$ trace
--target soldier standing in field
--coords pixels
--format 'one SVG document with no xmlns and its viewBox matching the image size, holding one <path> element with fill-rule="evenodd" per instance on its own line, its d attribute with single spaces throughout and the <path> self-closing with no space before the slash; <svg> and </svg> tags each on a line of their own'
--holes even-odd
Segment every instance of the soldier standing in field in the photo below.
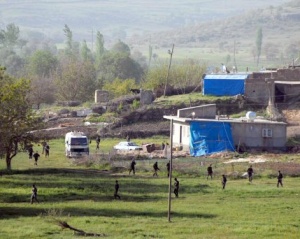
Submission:
<svg viewBox="0 0 300 239">
<path fill-rule="evenodd" d="M 133 157 L 131 164 L 130 165 L 129 176 L 132 170 L 133 174 L 134 176 L 135 174 L 135 167 L 136 163 Z"/>
<path fill-rule="evenodd" d="M 250 184 L 252 182 L 253 176 L 253 169 L 251 164 L 250 166 L 247 170 L 248 177 Z"/>
<path fill-rule="evenodd" d="M 156 161 L 153 165 L 154 173 L 153 172 L 153 177 L 156 176 L 158 177 L 157 171 L 160 170 L 158 166 L 158 164 Z"/>
<path fill-rule="evenodd" d="M 116 198 L 121 199 L 119 195 L 118 196 L 119 185 L 118 180 L 116 180 L 115 187 L 114 198 L 116 199 L 118 199 Z"/>
<path fill-rule="evenodd" d="M 225 188 L 227 182 L 227 179 L 225 175 L 223 173 L 222 178 L 222 189 L 226 189 Z"/>
<path fill-rule="evenodd" d="M 209 176 L 212 180 L 213 172 L 212 165 L 211 163 L 207 169 L 207 181 Z"/>
<path fill-rule="evenodd" d="M 277 187 L 279 187 L 280 184 L 282 188 L 283 186 L 283 182 L 282 184 L 283 177 L 283 173 L 282 175 L 281 171 L 278 171 L 277 181 L 278 179 L 277 183 Z"/>
<path fill-rule="evenodd" d="M 33 155 L 35 161 L 34 165 L 37 165 L 38 160 L 40 156 L 37 150 Z"/>
<path fill-rule="evenodd" d="M 177 198 L 178 198 L 179 190 L 179 180 L 178 182 L 177 178 L 173 179 L 175 180 L 174 186 L 175 188 L 174 189 L 174 193 Z"/>
<path fill-rule="evenodd" d="M 45 157 L 49 157 L 49 155 L 50 147 L 48 143 L 47 142 L 44 149 L 45 153 Z"/>
<path fill-rule="evenodd" d="M 37 187 L 35 185 L 34 183 L 32 187 L 31 201 L 30 201 L 32 205 L 34 200 L 38 203 L 39 203 L 38 199 L 37 198 Z"/>
<path fill-rule="evenodd" d="M 168 178 L 170 174 L 170 162 L 169 160 L 167 164 L 166 165 L 168 174 L 167 172 L 167 174 Z"/>
<path fill-rule="evenodd" d="M 99 150 L 101 148 L 99 147 L 101 139 L 99 135 L 96 137 L 96 150 Z"/>
</svg>

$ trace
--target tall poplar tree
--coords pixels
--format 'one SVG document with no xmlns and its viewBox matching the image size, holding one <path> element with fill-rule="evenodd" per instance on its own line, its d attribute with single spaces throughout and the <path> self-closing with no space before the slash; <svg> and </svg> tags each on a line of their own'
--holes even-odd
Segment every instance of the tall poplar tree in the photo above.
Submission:
<svg viewBox="0 0 300 239">
<path fill-rule="evenodd" d="M 260 56 L 261 54 L 262 46 L 263 36 L 262 29 L 260 26 L 257 31 L 256 41 L 257 61 L 257 67 L 259 64 Z"/>
</svg>

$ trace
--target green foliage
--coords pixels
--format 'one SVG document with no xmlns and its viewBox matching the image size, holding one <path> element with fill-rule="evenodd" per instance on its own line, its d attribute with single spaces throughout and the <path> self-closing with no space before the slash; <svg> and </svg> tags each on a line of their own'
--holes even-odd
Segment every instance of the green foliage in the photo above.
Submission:
<svg viewBox="0 0 300 239">
<path fill-rule="evenodd" d="M 97 30 L 96 45 L 96 65 L 99 65 L 102 57 L 103 56 L 105 51 L 104 44 L 104 38 L 102 34 L 98 31 Z"/>
<path fill-rule="evenodd" d="M 58 61 L 56 57 L 50 51 L 46 50 L 38 50 L 33 53 L 33 55 L 29 58 L 28 63 L 27 71 L 32 75 L 36 75 L 39 77 L 49 77 L 55 70 L 58 64 Z"/>
<path fill-rule="evenodd" d="M 139 108 L 140 106 L 140 101 L 135 99 L 132 103 L 131 108 L 133 110 L 135 110 Z"/>
<path fill-rule="evenodd" d="M 114 112 L 107 112 L 101 115 L 93 115 L 89 116 L 88 121 L 91 122 L 102 122 L 106 123 L 109 122 L 111 122 L 109 123 L 114 122 L 115 118 L 116 120 L 117 114 Z M 85 121 L 87 121 L 86 119 Z"/>
<path fill-rule="evenodd" d="M 90 61 L 94 60 L 92 58 L 92 54 L 90 49 L 88 48 L 86 40 L 84 40 L 81 46 L 81 57 L 84 62 L 86 61 Z"/>
<path fill-rule="evenodd" d="M 6 30 L 1 30 L 0 33 L 0 46 L 6 47 L 10 49 L 11 49 L 18 43 L 20 32 L 19 27 L 17 26 L 13 23 L 6 25 Z"/>
<path fill-rule="evenodd" d="M 202 79 L 202 75 L 205 73 L 206 67 L 205 65 L 191 59 L 179 61 L 173 63 L 171 67 L 170 72 L 168 79 L 169 84 L 176 88 L 180 89 L 184 94 L 186 87 L 191 86 L 200 86 Z M 143 88 L 150 89 L 154 89 L 166 83 L 166 79 L 168 68 L 168 63 L 161 63 L 154 66 L 147 72 L 146 79 L 143 83 Z"/>
<path fill-rule="evenodd" d="M 1 87 L 0 98 L 0 143 L 0 154 L 5 154 L 6 162 L 7 169 L 11 169 L 11 161 L 13 157 L 15 157 L 18 152 L 20 145 L 25 145 L 31 141 L 31 136 L 28 132 L 37 129 L 41 126 L 41 123 L 32 110 L 31 105 L 27 97 L 27 94 L 30 88 L 30 82 L 25 79 L 15 79 L 5 74 L 4 69 L 0 68 L 0 83 Z"/>
<path fill-rule="evenodd" d="M 60 71 L 57 71 L 55 78 L 57 97 L 62 100 L 69 100 L 69 101 L 73 100 L 88 101 L 93 99 L 95 88 L 96 80 L 96 73 L 94 67 L 92 63 L 88 61 L 84 62 L 74 61 L 72 60 L 64 62 Z"/>
<path fill-rule="evenodd" d="M 113 94 L 114 97 L 117 97 L 128 94 L 129 93 L 131 88 L 136 88 L 136 84 L 134 79 L 129 79 L 123 80 L 119 78 L 117 78 L 112 81 L 113 82 L 108 82 L 104 84 L 103 89 L 108 91 Z"/>
<path fill-rule="evenodd" d="M 115 44 L 114 44 L 112 48 L 111 47 L 111 52 L 116 53 L 125 54 L 123 55 L 130 56 L 130 50 L 129 46 L 120 40 Z"/>
<path fill-rule="evenodd" d="M 257 59 L 257 67 L 259 64 L 259 60 L 261 53 L 262 45 L 263 35 L 262 31 L 262 27 L 259 27 L 257 31 L 256 39 L 256 43 Z"/>
<path fill-rule="evenodd" d="M 114 80 L 113 79 L 117 78 L 122 79 L 135 79 L 136 84 L 137 83 L 141 81 L 140 80 L 143 74 L 143 70 L 139 64 L 126 54 L 121 53 L 107 52 L 102 56 L 100 64 L 97 70 L 98 70 L 98 74 L 101 78 L 105 79 L 106 82 L 110 82 Z"/>
</svg>

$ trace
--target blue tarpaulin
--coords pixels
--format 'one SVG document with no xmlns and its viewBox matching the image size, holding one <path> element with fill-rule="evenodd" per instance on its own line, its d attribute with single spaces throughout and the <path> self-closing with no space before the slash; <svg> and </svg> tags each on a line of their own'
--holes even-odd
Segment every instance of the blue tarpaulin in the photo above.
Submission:
<svg viewBox="0 0 300 239">
<path fill-rule="evenodd" d="M 227 122 L 200 122 L 195 121 L 190 123 L 190 154 L 193 156 L 201 156 L 224 151 L 235 151 L 231 130 L 231 125 Z"/>
<path fill-rule="evenodd" d="M 225 75 L 206 75 L 203 80 L 203 95 L 225 96 L 231 96 L 240 94 L 244 95 L 245 89 L 245 80 L 248 76 L 249 75 L 245 74 L 227 75 L 223 74 Z"/>
</svg>

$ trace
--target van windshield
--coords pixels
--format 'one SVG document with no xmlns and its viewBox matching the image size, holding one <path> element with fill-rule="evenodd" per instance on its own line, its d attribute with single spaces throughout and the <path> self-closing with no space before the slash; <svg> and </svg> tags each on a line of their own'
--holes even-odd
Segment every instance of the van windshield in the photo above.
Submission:
<svg viewBox="0 0 300 239">
<path fill-rule="evenodd" d="M 87 145 L 87 138 L 71 138 L 71 143 L 69 144 L 74 145 Z"/>
</svg>

